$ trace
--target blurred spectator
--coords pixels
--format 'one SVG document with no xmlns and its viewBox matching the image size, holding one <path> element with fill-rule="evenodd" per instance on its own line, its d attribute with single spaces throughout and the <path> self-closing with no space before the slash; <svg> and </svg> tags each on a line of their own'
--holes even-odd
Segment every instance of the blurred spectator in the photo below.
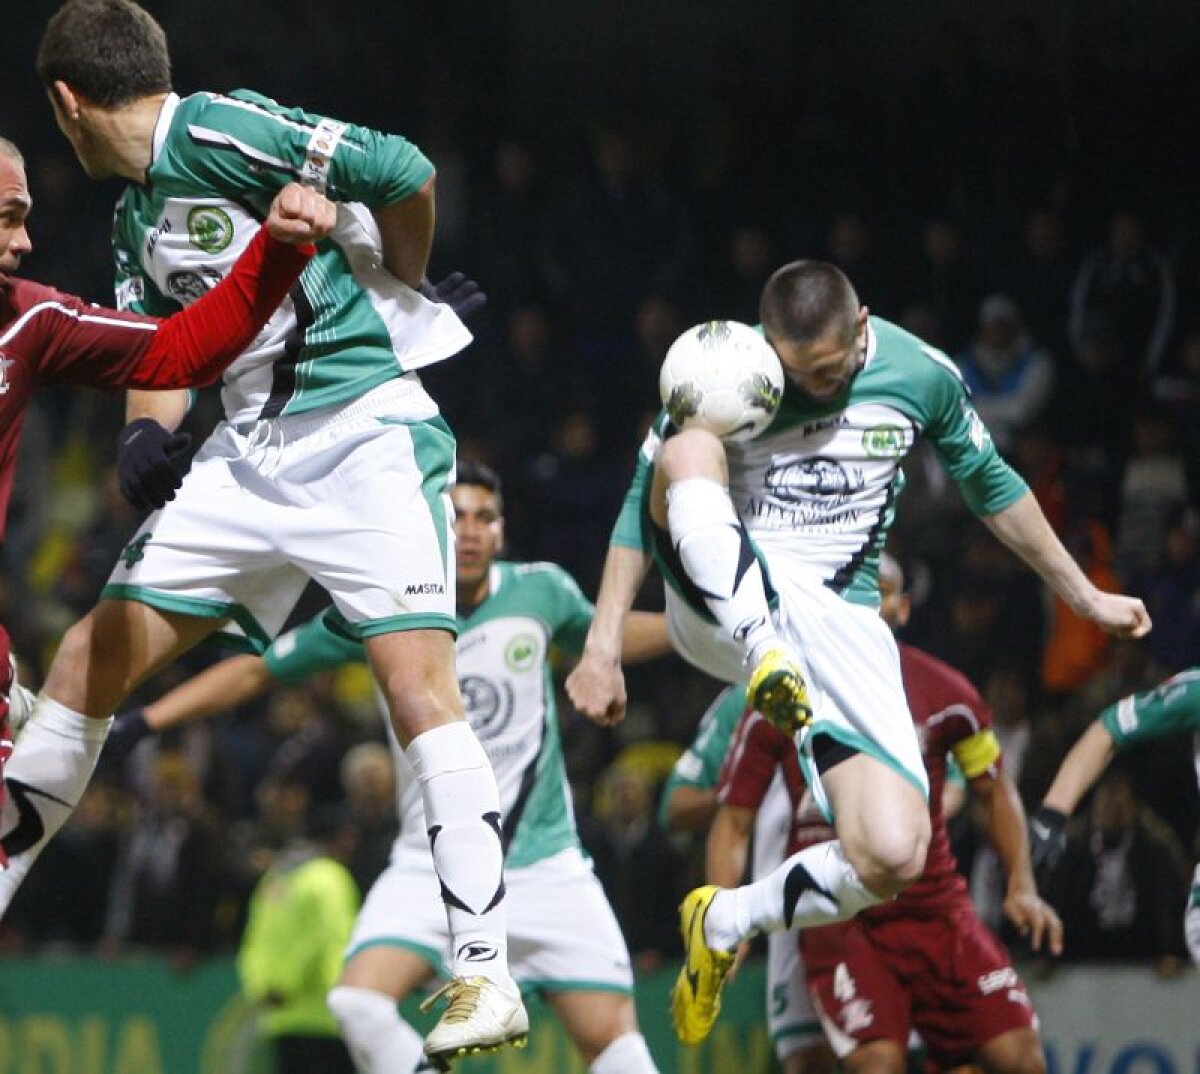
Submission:
<svg viewBox="0 0 1200 1074">
<path fill-rule="evenodd" d="M 1152 393 L 1154 400 L 1169 409 L 1173 415 L 1188 473 L 1188 482 L 1194 504 L 1200 489 L 1200 329 L 1193 328 L 1183 338 L 1178 348 L 1176 362 L 1152 382 Z"/>
<path fill-rule="evenodd" d="M 399 831 L 395 776 L 391 754 L 387 746 L 377 742 L 363 742 L 348 750 L 342 761 L 340 773 L 345 799 L 345 819 L 354 836 L 353 849 L 346 863 L 360 891 L 365 892 L 387 865 L 393 843 Z"/>
<path fill-rule="evenodd" d="M 930 216 L 924 223 L 918 260 L 907 275 L 906 305 L 919 304 L 928 308 L 940 326 L 943 347 L 951 352 L 961 350 L 971 338 L 979 305 L 987 290 L 984 274 L 968 252 L 966 239 L 959 224 L 947 214 Z"/>
<path fill-rule="evenodd" d="M 1128 590 L 1142 598 L 1155 624 L 1145 642 L 1154 659 L 1172 673 L 1200 661 L 1200 515 L 1195 508 L 1180 508 L 1167 523 L 1160 560 L 1156 568 L 1131 574 Z"/>
<path fill-rule="evenodd" d="M 248 921 L 238 954 L 238 970 L 245 996 L 262 1009 L 261 1029 L 273 1042 L 276 1074 L 354 1074 L 355 1069 L 325 998 L 337 980 L 359 905 L 359 893 L 342 860 L 344 828 L 333 814 L 317 814 L 305 835 L 288 844 L 276 857 L 252 895 Z"/>
<path fill-rule="evenodd" d="M 223 862 L 218 828 L 201 794 L 199 779 L 182 753 L 162 753 L 156 760 L 153 783 L 145 800 L 139 803 L 113 879 L 106 940 L 117 947 L 143 947 L 170 954 L 173 966 L 180 971 L 189 969 L 199 957 L 212 951 L 215 943 L 215 914 Z"/>
<path fill-rule="evenodd" d="M 666 834 L 656 825 L 653 788 L 646 776 L 635 768 L 615 764 L 607 770 L 600 783 L 595 825 L 581 834 L 619 922 L 637 968 L 644 972 L 656 967 L 679 950 L 677 904 L 683 895 L 678 854 Z"/>
<path fill-rule="evenodd" d="M 1132 361 L 1129 380 L 1148 380 L 1159 368 L 1171 338 L 1176 316 L 1176 284 L 1174 270 L 1164 254 L 1150 245 L 1143 220 L 1133 211 L 1119 211 L 1110 218 L 1107 242 L 1087 255 L 1080 266 L 1072 284 L 1069 314 L 1069 335 L 1077 351 L 1081 346 L 1087 316 L 1100 311 L 1110 319 L 1120 346 Z"/>
<path fill-rule="evenodd" d="M 590 143 L 592 169 L 583 181 L 567 192 L 552 212 L 543 248 L 545 273 L 553 292 L 579 336 L 579 358 L 586 362 L 611 361 L 613 349 L 631 321 L 640 296 L 650 290 L 679 291 L 691 268 L 691 238 L 685 215 L 672 193 L 640 173 L 640 159 L 629 135 L 620 127 L 606 126 L 595 132 Z"/>
<path fill-rule="evenodd" d="M 1054 362 L 1048 353 L 1030 336 L 1016 303 L 1004 294 L 992 294 L 979 307 L 978 330 L 972 343 L 955 357 L 972 395 L 975 406 L 1002 454 L 1010 458 L 1017 434 L 1035 422 L 1042 414 L 1050 397 L 1054 380 Z"/>
<path fill-rule="evenodd" d="M 1164 538 L 1168 520 L 1188 503 L 1187 466 L 1176 440 L 1175 427 L 1171 414 L 1157 405 L 1145 405 L 1134 415 L 1132 452 L 1125 466 L 1121 484 L 1118 525 L 1117 557 L 1120 570 L 1125 574 L 1157 567 L 1164 545 Z"/>
<path fill-rule="evenodd" d="M 841 211 L 834 214 L 829 223 L 826 239 L 828 259 L 842 270 L 853 282 L 860 301 L 876 314 L 891 319 L 898 317 L 896 275 L 878 249 L 876 236 L 862 216 L 852 211 Z"/>
<path fill-rule="evenodd" d="M 997 272 L 1000 289 L 1012 296 L 1022 311 L 1034 338 L 1043 341 L 1054 355 L 1063 356 L 1068 353 L 1067 324 L 1068 299 L 1074 268 L 1061 215 L 1048 207 L 1031 210 L 1022 224 L 1019 249 Z"/>
<path fill-rule="evenodd" d="M 1136 799 L 1129 777 L 1119 769 L 1112 769 L 1096 787 L 1085 826 L 1071 833 L 1063 860 L 1054 876 L 1050 895 L 1063 920 L 1067 957 L 1082 960 L 1121 961 L 1151 958 L 1160 974 L 1178 972 L 1186 955 L 1181 927 L 1190 872 L 1181 847 L 1171 831 Z"/>
<path fill-rule="evenodd" d="M 479 196 L 480 208 L 473 221 L 475 248 L 470 267 L 487 293 L 496 317 L 503 318 L 514 310 L 544 297 L 545 286 L 538 261 L 538 250 L 545 211 L 545 194 L 540 185 L 540 165 L 534 150 L 527 142 L 515 137 L 503 137 L 496 143 L 493 155 L 493 169 Z"/>
</svg>

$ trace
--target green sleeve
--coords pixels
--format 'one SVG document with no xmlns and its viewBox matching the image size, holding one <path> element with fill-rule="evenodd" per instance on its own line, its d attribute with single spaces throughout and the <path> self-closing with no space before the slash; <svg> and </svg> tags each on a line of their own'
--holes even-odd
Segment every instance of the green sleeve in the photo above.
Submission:
<svg viewBox="0 0 1200 1074">
<path fill-rule="evenodd" d="M 1127 696 L 1101 712 L 1099 719 L 1111 735 L 1118 749 L 1123 749 L 1145 741 L 1177 734 L 1200 731 L 1200 666 L 1194 666 L 1169 678 L 1151 690 Z"/>
<path fill-rule="evenodd" d="M 252 91 L 238 90 L 228 95 L 197 95 L 184 101 L 175 125 L 185 124 L 184 131 L 174 131 L 165 148 L 166 160 L 152 166 L 152 177 L 165 193 L 186 196 L 201 188 L 236 200 L 260 195 L 260 211 L 286 182 L 297 180 L 323 190 L 332 200 L 361 202 L 373 208 L 398 202 L 419 190 L 434 173 L 433 164 L 407 139 L 282 106 Z"/>
<path fill-rule="evenodd" d="M 287 685 L 295 685 L 303 682 L 319 672 L 351 663 L 366 661 L 362 643 L 349 634 L 349 625 L 335 608 L 329 608 L 319 616 L 279 637 L 264 653 L 264 660 L 268 670 L 274 678 Z"/>
<path fill-rule="evenodd" d="M 610 538 L 610 545 L 632 548 L 650 555 L 654 547 L 648 503 L 654 463 L 667 421 L 666 411 L 662 411 L 649 430 L 639 452 L 634 474 Z"/>
<path fill-rule="evenodd" d="M 700 720 L 695 739 L 679 757 L 665 782 L 660 800 L 659 819 L 665 828 L 667 802 L 676 787 L 685 786 L 707 789 L 716 788 L 731 739 L 746 706 L 744 687 L 731 686 L 718 695 Z"/>
<path fill-rule="evenodd" d="M 121 211 L 124 194 L 117 204 L 112 235 L 112 244 L 115 261 L 115 304 L 117 309 L 163 318 L 168 317 L 182 309 L 180 303 L 162 293 L 150 277 L 144 273 L 139 255 L 140 239 L 135 233 L 129 215 Z"/>
<path fill-rule="evenodd" d="M 932 348 L 925 349 L 939 355 L 942 360 L 929 379 L 928 414 L 924 430 L 941 462 L 958 486 L 969 508 L 977 515 L 992 515 L 1013 504 L 1028 492 L 1027 484 L 1002 458 L 971 401 L 964 383 L 954 370 L 949 359 Z"/>
<path fill-rule="evenodd" d="M 551 588 L 551 605 L 552 609 L 551 640 L 554 645 L 572 655 L 581 655 L 594 614 L 594 606 L 584 595 L 575 581 L 566 571 L 556 565 L 547 570 L 547 583 Z"/>
</svg>

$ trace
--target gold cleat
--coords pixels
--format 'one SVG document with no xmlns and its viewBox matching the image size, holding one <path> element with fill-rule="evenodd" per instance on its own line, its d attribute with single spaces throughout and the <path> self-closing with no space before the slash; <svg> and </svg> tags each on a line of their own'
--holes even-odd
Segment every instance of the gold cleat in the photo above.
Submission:
<svg viewBox="0 0 1200 1074">
<path fill-rule="evenodd" d="M 447 1071 L 454 1060 L 467 1056 L 497 1051 L 507 1046 L 522 1048 L 527 1044 L 529 1026 L 528 1017 L 519 993 L 511 993 L 486 977 L 477 976 L 468 978 L 454 978 L 422 1003 L 420 1009 L 425 1012 L 444 999 L 448 1005 L 440 1020 L 425 1040 L 424 1051 L 430 1063 L 438 1070 Z"/>
<path fill-rule="evenodd" d="M 685 953 L 685 961 L 672 991 L 671 1005 L 672 1019 L 678 1039 L 685 1044 L 698 1044 L 707 1037 L 720 1011 L 720 990 L 735 961 L 735 953 L 710 948 L 704 936 L 704 919 L 714 897 L 721 889 L 712 885 L 696 888 L 687 895 L 680 906 L 681 930 Z"/>
<path fill-rule="evenodd" d="M 761 658 L 751 675 L 747 688 L 748 703 L 779 730 L 791 736 L 811 723 L 813 713 L 804 676 L 795 659 L 785 649 L 771 649 Z"/>
</svg>

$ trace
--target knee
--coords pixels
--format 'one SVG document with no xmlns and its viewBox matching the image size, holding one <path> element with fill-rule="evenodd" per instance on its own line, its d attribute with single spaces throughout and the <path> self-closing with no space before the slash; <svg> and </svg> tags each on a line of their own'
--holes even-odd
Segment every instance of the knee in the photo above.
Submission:
<svg viewBox="0 0 1200 1074">
<path fill-rule="evenodd" d="M 894 823 L 873 828 L 866 839 L 857 845 L 846 845 L 847 858 L 867 888 L 881 898 L 890 898 L 918 880 L 924 870 L 930 835 L 928 812 L 921 815 L 902 820 L 894 818 Z"/>
<path fill-rule="evenodd" d="M 664 442 L 661 447 L 658 463 L 668 481 L 705 477 L 720 481 L 725 481 L 726 467 L 724 449 L 720 439 L 710 432 L 696 428 L 688 428 L 681 431 Z"/>
</svg>

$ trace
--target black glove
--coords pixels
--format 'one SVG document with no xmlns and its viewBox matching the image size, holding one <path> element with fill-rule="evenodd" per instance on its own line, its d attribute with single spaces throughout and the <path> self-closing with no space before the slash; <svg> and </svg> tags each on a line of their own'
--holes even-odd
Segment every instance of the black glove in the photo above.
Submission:
<svg viewBox="0 0 1200 1074">
<path fill-rule="evenodd" d="M 131 753 L 142 740 L 153 732 L 146 722 L 143 708 L 139 707 L 117 714 L 103 747 L 99 762 L 101 767 L 109 771 L 120 768 Z"/>
<path fill-rule="evenodd" d="M 118 439 L 117 469 L 121 492 L 134 507 L 144 510 L 161 508 L 166 502 L 173 499 L 188 468 L 187 453 L 191 444 L 191 434 L 169 431 L 152 418 L 142 418 L 131 422 L 122 429 Z"/>
<path fill-rule="evenodd" d="M 1065 852 L 1067 840 L 1065 828 L 1068 818 L 1062 811 L 1042 805 L 1032 816 L 1029 821 L 1029 833 L 1031 864 L 1036 872 L 1050 871 L 1057 867 Z"/>
<path fill-rule="evenodd" d="M 461 321 L 466 321 L 481 310 L 487 304 L 487 295 L 481 289 L 479 284 L 461 272 L 454 271 L 435 285 L 424 279 L 419 288 L 421 294 L 431 301 L 448 304 Z"/>
</svg>

